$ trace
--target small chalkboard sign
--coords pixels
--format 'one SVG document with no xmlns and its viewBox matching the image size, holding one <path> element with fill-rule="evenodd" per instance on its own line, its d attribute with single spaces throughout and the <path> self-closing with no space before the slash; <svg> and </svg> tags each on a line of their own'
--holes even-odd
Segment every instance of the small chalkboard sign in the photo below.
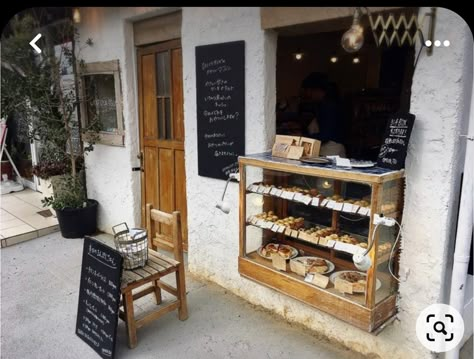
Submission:
<svg viewBox="0 0 474 359">
<path fill-rule="evenodd" d="M 90 237 L 85 236 L 84 241 L 79 296 L 76 330 L 76 334 L 99 354 L 103 358 L 114 358 L 120 295 L 120 284 L 123 259 L 120 253 Z"/>
<path fill-rule="evenodd" d="M 238 171 L 238 155 L 245 155 L 245 67 L 244 40 L 225 43 L 197 46 L 195 51 L 196 55 L 196 81 L 197 115 L 198 155 L 198 174 L 202 176 L 220 179 L 227 179 L 230 173 Z"/>
<path fill-rule="evenodd" d="M 405 164 L 405 160 L 407 153 L 408 145 L 415 118 L 414 114 L 406 113 L 398 113 L 390 118 L 387 124 L 383 141 L 378 157 L 377 165 L 381 167 L 397 170 L 404 168 Z"/>
</svg>

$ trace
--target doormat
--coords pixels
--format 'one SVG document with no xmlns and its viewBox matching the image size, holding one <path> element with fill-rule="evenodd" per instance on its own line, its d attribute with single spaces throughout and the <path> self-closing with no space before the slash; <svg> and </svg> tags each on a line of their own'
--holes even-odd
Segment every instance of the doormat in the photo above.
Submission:
<svg viewBox="0 0 474 359">
<path fill-rule="evenodd" d="M 48 218 L 46 217 L 51 217 L 53 216 L 52 212 L 48 209 L 47 210 L 43 210 L 36 213 L 42 216 Z"/>
</svg>

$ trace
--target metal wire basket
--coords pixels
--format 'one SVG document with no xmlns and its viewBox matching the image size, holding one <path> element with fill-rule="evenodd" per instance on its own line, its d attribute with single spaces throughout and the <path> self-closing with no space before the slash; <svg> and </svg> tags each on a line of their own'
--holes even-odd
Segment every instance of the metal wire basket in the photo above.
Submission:
<svg viewBox="0 0 474 359">
<path fill-rule="evenodd" d="M 114 240 L 116 248 L 121 254 L 124 259 L 123 265 L 124 269 L 133 269 L 145 266 L 148 259 L 148 244 L 147 233 L 145 229 L 137 228 L 131 228 L 130 230 L 125 222 L 112 227 L 114 234 Z"/>
</svg>

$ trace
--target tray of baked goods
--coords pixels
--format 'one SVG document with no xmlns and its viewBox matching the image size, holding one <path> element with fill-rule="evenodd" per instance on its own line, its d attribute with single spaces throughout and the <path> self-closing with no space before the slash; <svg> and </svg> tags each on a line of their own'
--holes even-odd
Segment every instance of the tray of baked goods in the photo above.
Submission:
<svg viewBox="0 0 474 359">
<path fill-rule="evenodd" d="M 344 233 L 328 227 L 306 223 L 303 217 L 296 217 L 290 216 L 283 218 L 279 218 L 273 211 L 270 211 L 250 216 L 247 220 L 247 224 L 251 225 L 277 233 L 283 234 L 289 237 L 314 244 L 319 246 L 331 248 L 335 250 L 353 254 L 364 250 L 368 248 L 367 239 L 360 236 L 356 236 L 349 233 Z M 378 257 L 381 258 L 387 256 L 391 250 L 391 243 L 388 242 L 378 245 Z"/>
<path fill-rule="evenodd" d="M 258 248 L 256 253 L 263 258 L 271 260 L 273 255 L 278 255 L 286 260 L 291 259 L 296 257 L 300 254 L 297 249 L 291 246 L 283 244 L 275 243 L 272 242 Z"/>
<path fill-rule="evenodd" d="M 366 273 L 350 270 L 336 272 L 330 275 L 329 280 L 334 286 L 334 288 L 340 292 L 350 294 L 361 294 L 365 293 L 367 276 Z M 382 285 L 381 281 L 376 277 L 376 290 L 380 289 Z"/>
<path fill-rule="evenodd" d="M 369 198 L 359 199 L 344 198 L 340 195 L 325 196 L 314 188 L 304 189 L 298 186 L 284 187 L 261 183 L 253 183 L 246 188 L 248 192 L 280 198 L 295 202 L 302 203 L 311 206 L 325 208 L 338 211 L 365 216 L 370 216 L 371 212 L 370 207 L 371 204 Z M 383 213 L 387 213 L 395 209 L 395 204 L 391 203 L 382 205 Z"/>
</svg>

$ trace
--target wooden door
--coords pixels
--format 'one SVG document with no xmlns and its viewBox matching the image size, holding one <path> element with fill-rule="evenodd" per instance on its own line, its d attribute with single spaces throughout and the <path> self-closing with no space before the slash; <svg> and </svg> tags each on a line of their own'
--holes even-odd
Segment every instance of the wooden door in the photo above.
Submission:
<svg viewBox="0 0 474 359">
<path fill-rule="evenodd" d="M 142 226 L 145 221 L 145 207 L 147 203 L 152 203 L 154 207 L 166 212 L 181 211 L 184 248 L 187 249 L 187 216 L 184 138 L 183 97 L 182 64 L 182 54 L 180 40 L 173 40 L 141 48 L 137 51 L 140 116 L 140 142 L 142 166 L 141 186 L 142 190 Z M 170 234 L 171 228 L 163 225 L 157 230 L 161 233 Z"/>
</svg>

